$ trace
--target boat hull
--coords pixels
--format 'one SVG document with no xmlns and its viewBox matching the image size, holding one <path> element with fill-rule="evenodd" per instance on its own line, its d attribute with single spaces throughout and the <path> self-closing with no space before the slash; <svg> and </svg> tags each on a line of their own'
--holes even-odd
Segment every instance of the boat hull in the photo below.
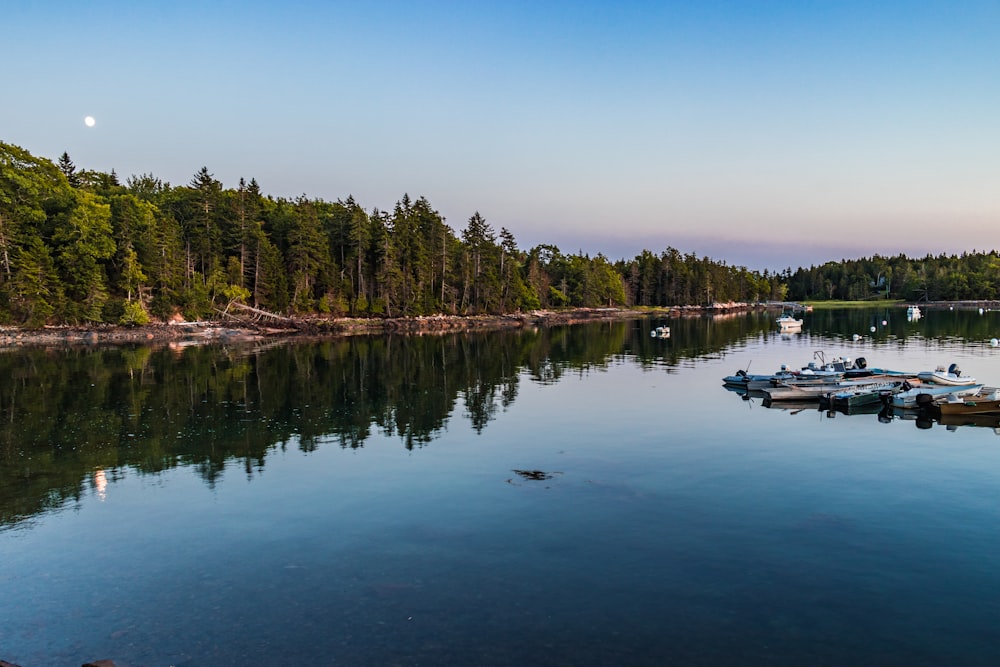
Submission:
<svg viewBox="0 0 1000 667">
<path fill-rule="evenodd" d="M 944 398 L 951 394 L 962 396 L 976 393 L 982 389 L 983 385 L 956 386 L 938 385 L 921 385 L 911 389 L 897 393 L 892 396 L 891 403 L 893 407 L 908 408 L 919 407 L 924 400 L 917 397 L 927 396 L 926 403 L 931 403 L 935 400 Z"/>
<path fill-rule="evenodd" d="M 950 401 L 944 400 L 937 403 L 936 406 L 942 415 L 964 415 L 987 414 L 1000 414 L 1000 398 L 988 397 L 969 395 L 970 396 L 960 397 L 954 401 Z"/>
<path fill-rule="evenodd" d="M 830 406 L 834 408 L 850 409 L 863 406 L 883 403 L 885 397 L 901 390 L 903 381 L 893 381 L 880 383 L 873 385 L 835 392 L 828 395 L 824 398 Z"/>
</svg>

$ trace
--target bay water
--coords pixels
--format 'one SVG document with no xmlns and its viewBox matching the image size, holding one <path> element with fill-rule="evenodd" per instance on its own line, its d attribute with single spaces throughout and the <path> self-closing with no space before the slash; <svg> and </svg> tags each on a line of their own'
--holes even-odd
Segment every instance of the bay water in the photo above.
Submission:
<svg viewBox="0 0 1000 667">
<path fill-rule="evenodd" d="M 72 665 L 106 657 L 126 665 L 606 665 L 1000 665 L 1000 423 L 985 419 L 945 424 L 900 413 L 846 415 L 809 405 L 771 406 L 722 388 L 722 377 L 741 369 L 762 373 L 834 356 L 864 357 L 869 366 L 916 371 L 954 364 L 984 383 L 1000 387 L 1000 313 L 933 309 L 914 323 L 898 308 L 807 312 L 802 333 L 780 334 L 768 313 L 630 320 L 504 332 L 233 345 L 4 350 L 0 362 L 0 658 L 28 667 Z M 668 340 L 649 337 L 658 324 L 672 327 Z"/>
</svg>

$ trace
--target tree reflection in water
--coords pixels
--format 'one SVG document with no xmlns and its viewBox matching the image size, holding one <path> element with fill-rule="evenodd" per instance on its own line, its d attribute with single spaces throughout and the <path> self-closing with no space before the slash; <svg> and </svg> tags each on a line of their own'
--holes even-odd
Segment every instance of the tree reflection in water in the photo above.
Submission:
<svg viewBox="0 0 1000 667">
<path fill-rule="evenodd" d="M 293 446 L 307 452 L 328 445 L 360 449 L 374 433 L 398 437 L 408 450 L 429 444 L 456 412 L 479 432 L 516 400 L 523 377 L 540 383 L 556 382 L 567 370 L 604 366 L 644 329 L 636 320 L 531 330 L 433 336 L 346 337 L 322 342 L 228 346 L 178 346 L 7 350 L 0 360 L 0 526 L 13 525 L 43 511 L 75 501 L 91 488 L 101 493 L 127 470 L 151 475 L 178 466 L 190 466 L 211 486 L 231 461 L 240 461 L 249 479 L 264 468 L 268 452 Z"/>
<path fill-rule="evenodd" d="M 517 399 L 520 381 L 557 384 L 567 371 L 578 373 L 604 368 L 623 356 L 640 365 L 658 365 L 668 372 L 685 362 L 711 356 L 742 342 L 776 335 L 771 314 L 765 312 L 713 318 L 701 316 L 671 318 L 671 340 L 651 339 L 649 330 L 664 321 L 639 319 L 510 331 L 424 336 L 345 337 L 322 342 L 224 346 L 181 346 L 4 350 L 0 357 L 0 527 L 13 525 L 38 513 L 79 499 L 89 488 L 101 493 L 127 470 L 151 475 L 178 466 L 190 466 L 211 486 L 230 462 L 239 460 L 248 478 L 263 469 L 269 452 L 293 446 L 307 452 L 329 444 L 357 450 L 375 433 L 398 437 L 406 449 L 418 449 L 432 442 L 456 412 L 480 433 Z M 863 310 L 837 314 L 817 311 L 806 318 L 806 330 L 846 338 L 874 318 L 885 319 L 893 334 L 885 344 L 898 344 L 908 335 L 986 336 L 987 322 L 975 313 L 929 313 L 915 326 L 903 318 Z"/>
</svg>

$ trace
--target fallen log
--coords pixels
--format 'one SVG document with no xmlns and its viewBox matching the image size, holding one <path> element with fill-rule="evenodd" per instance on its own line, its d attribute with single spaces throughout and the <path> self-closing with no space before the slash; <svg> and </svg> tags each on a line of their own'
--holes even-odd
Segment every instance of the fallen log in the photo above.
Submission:
<svg viewBox="0 0 1000 667">
<path fill-rule="evenodd" d="M 231 309 L 235 309 L 244 313 L 248 313 L 250 321 L 256 322 L 263 318 L 274 321 L 286 323 L 297 329 L 297 324 L 295 320 L 284 316 L 261 309 L 238 303 L 230 303 L 225 310 L 215 310 L 223 316 L 231 318 L 239 321 L 244 321 L 249 318 L 241 317 L 231 312 Z"/>
</svg>

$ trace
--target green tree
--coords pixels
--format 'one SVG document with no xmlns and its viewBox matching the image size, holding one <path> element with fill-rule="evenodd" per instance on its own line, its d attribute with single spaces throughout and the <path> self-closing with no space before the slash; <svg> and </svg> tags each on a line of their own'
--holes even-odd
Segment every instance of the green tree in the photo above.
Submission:
<svg viewBox="0 0 1000 667">
<path fill-rule="evenodd" d="M 48 249 L 39 237 L 33 236 L 22 245 L 14 248 L 11 258 L 13 268 L 12 277 L 4 283 L 2 290 L 3 299 L 13 321 L 32 327 L 38 327 L 50 321 L 56 311 L 56 306 L 65 300 L 52 258 Z"/>
<path fill-rule="evenodd" d="M 350 251 L 350 261 L 346 263 L 350 266 L 347 270 L 350 278 L 351 286 L 350 308 L 351 314 L 355 314 L 363 308 L 367 309 L 368 298 L 366 288 L 367 259 L 371 236 L 370 223 L 367 213 L 350 196 L 345 204 L 350 214 L 349 226 L 347 232 L 347 244 Z"/>
<path fill-rule="evenodd" d="M 76 200 L 65 176 L 48 160 L 35 157 L 20 147 L 0 142 L 0 309 L 8 311 L 0 314 L 4 320 L 39 325 L 55 314 L 56 306 L 61 303 L 61 292 L 51 253 L 43 239 L 51 235 L 52 219 L 67 215 Z"/>
<path fill-rule="evenodd" d="M 502 260 L 500 250 L 496 244 L 496 236 L 492 228 L 477 210 L 469 219 L 462 233 L 462 239 L 466 246 L 468 257 L 468 271 L 463 306 L 472 312 L 487 312 L 497 309 L 500 301 L 500 284 L 497 273 Z"/>
<path fill-rule="evenodd" d="M 72 187 L 77 188 L 81 186 L 81 180 L 79 176 L 76 172 L 76 168 L 67 152 L 64 152 L 59 159 L 58 165 L 60 170 L 67 179 L 68 182 Z"/>
<path fill-rule="evenodd" d="M 104 202 L 97 196 L 85 191 L 78 191 L 76 206 L 62 224 L 57 225 L 52 238 L 57 265 L 67 298 L 65 313 L 72 320 L 101 321 L 103 305 L 109 296 L 104 262 L 113 256 L 116 248 L 112 233 L 110 205 Z"/>
<path fill-rule="evenodd" d="M 315 312 L 317 295 L 313 292 L 322 271 L 326 269 L 329 255 L 327 238 L 323 235 L 315 203 L 302 196 L 296 200 L 289 229 L 287 259 L 289 272 L 292 278 L 292 307 L 299 312 Z"/>
</svg>

